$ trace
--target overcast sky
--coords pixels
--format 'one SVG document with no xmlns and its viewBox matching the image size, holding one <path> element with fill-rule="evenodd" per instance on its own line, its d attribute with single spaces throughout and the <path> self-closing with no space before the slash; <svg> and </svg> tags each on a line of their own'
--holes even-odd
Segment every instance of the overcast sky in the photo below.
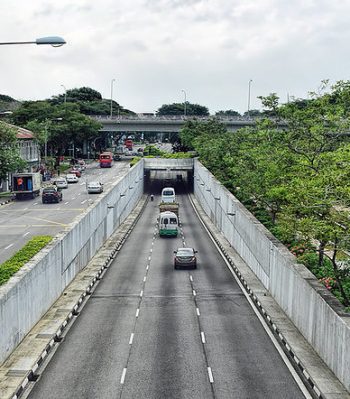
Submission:
<svg viewBox="0 0 350 399">
<path fill-rule="evenodd" d="M 99 91 L 104 98 L 111 98 L 111 80 L 116 79 L 113 88 L 113 98 L 126 108 L 138 112 L 153 112 L 164 104 L 184 101 L 184 89 L 189 102 L 207 106 L 212 114 L 219 110 L 233 109 L 243 113 L 247 110 L 249 80 L 252 78 L 250 108 L 262 108 L 258 96 L 276 92 L 284 103 L 288 97 L 307 98 L 309 91 L 316 91 L 323 79 L 330 79 L 331 83 L 350 78 L 350 23 L 350 1 L 331 0 L 89 0 L 0 0 L 0 42 L 34 40 L 39 37 L 55 35 L 63 37 L 68 44 L 59 48 L 31 45 L 0 46 L 0 93 L 22 100 L 44 99 L 64 92 L 63 85 L 68 89 L 87 86 Z"/>
</svg>

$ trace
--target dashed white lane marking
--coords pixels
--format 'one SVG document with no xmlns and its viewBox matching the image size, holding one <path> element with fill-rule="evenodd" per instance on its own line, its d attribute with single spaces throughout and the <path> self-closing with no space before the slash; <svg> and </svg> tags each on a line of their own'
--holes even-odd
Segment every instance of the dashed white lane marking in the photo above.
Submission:
<svg viewBox="0 0 350 399">
<path fill-rule="evenodd" d="M 11 244 L 4 248 L 6 249 L 4 250 L 8 249 L 14 245 L 13 243 Z"/>
<path fill-rule="evenodd" d="M 201 332 L 201 337 L 203 345 L 204 344 L 206 343 L 204 332 Z"/>
<path fill-rule="evenodd" d="M 146 275 L 143 280 L 143 282 L 146 282 Z"/>
<path fill-rule="evenodd" d="M 191 282 L 193 282 L 193 278 L 191 274 L 190 277 L 189 277 Z"/>
<path fill-rule="evenodd" d="M 122 374 L 120 382 L 122 384 L 124 384 L 126 374 L 127 368 L 124 368 Z"/>
<path fill-rule="evenodd" d="M 34 205 L 38 205 L 37 201 L 36 203 L 32 204 Z"/>
<path fill-rule="evenodd" d="M 70 202 L 65 202 L 65 204 L 68 204 Z"/>
<path fill-rule="evenodd" d="M 76 194 L 79 196 L 82 194 L 80 193 Z"/>
<path fill-rule="evenodd" d="M 129 341 L 129 345 L 132 345 L 133 340 L 134 336 L 134 333 L 131 333 Z"/>
<path fill-rule="evenodd" d="M 26 232 L 25 235 L 24 233 L 22 237 L 24 237 L 28 235 L 29 233 L 30 235 L 30 232 Z"/>
<path fill-rule="evenodd" d="M 73 197 L 72 196 L 72 200 L 75 200 L 77 198 Z"/>
<path fill-rule="evenodd" d="M 149 269 L 149 265 L 147 265 L 146 268 L 147 272 Z"/>
<path fill-rule="evenodd" d="M 143 290 L 141 290 L 140 295 L 141 298 L 143 295 Z"/>
<path fill-rule="evenodd" d="M 193 296 L 196 296 L 196 292 L 197 291 L 193 290 Z"/>
<path fill-rule="evenodd" d="M 196 308 L 197 316 L 200 316 L 200 312 L 198 307 Z"/>
<path fill-rule="evenodd" d="M 28 210 L 28 208 L 24 208 L 24 211 Z"/>
<path fill-rule="evenodd" d="M 138 318 L 139 314 L 139 309 L 140 311 L 139 307 L 136 312 L 136 313 L 135 317 Z"/>
<path fill-rule="evenodd" d="M 153 246 L 154 245 L 154 241 L 153 240 L 151 245 Z"/>
<path fill-rule="evenodd" d="M 212 383 L 214 382 L 213 377 L 213 376 L 212 372 L 211 367 L 206 368 L 208 369 L 209 380 L 211 384 Z"/>
<path fill-rule="evenodd" d="M 183 246 L 186 247 L 186 244 L 184 240 L 183 242 Z"/>
<path fill-rule="evenodd" d="M 87 184 L 83 182 L 84 183 L 80 183 L 81 186 Z M 79 193 L 78 195 L 80 195 Z"/>
<path fill-rule="evenodd" d="M 150 249 L 151 254 L 153 251 L 153 249 Z"/>
<path fill-rule="evenodd" d="M 151 259 L 150 255 L 148 258 L 149 262 Z"/>
<path fill-rule="evenodd" d="M 80 204 L 84 204 L 87 200 L 84 200 L 80 202 L 82 203 Z"/>
</svg>

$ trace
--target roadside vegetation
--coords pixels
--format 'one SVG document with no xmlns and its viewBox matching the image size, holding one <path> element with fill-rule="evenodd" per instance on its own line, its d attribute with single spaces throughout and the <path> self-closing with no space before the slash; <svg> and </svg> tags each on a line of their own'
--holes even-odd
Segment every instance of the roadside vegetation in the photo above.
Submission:
<svg viewBox="0 0 350 399">
<path fill-rule="evenodd" d="M 9 259 L 0 265 L 0 285 L 6 283 L 22 266 L 28 262 L 43 248 L 52 240 L 53 236 L 36 236 L 27 242 L 27 244 L 14 255 Z"/>
<path fill-rule="evenodd" d="M 350 310 L 350 237 L 349 233 L 350 221 L 350 144 L 349 140 L 350 124 L 350 82 L 339 82 L 329 88 L 326 80 L 320 93 L 310 93 L 310 100 L 296 100 L 287 104 L 280 104 L 276 94 L 260 98 L 265 109 L 264 114 L 252 128 L 246 128 L 234 133 L 228 133 L 224 125 L 213 119 L 207 122 L 189 121 L 180 133 L 181 144 L 195 150 L 206 167 L 279 239 L 297 256 L 298 260 L 307 266 L 316 276 Z"/>
</svg>

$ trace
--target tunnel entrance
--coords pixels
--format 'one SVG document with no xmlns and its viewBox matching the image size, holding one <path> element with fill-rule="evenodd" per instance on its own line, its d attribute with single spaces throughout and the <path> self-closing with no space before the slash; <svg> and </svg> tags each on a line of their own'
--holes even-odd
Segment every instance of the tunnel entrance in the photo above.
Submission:
<svg viewBox="0 0 350 399">
<path fill-rule="evenodd" d="M 144 192 L 148 194 L 152 194 L 156 195 L 161 193 L 161 190 L 165 187 L 173 187 L 178 194 L 182 194 L 186 193 L 193 192 L 193 171 L 181 171 L 177 170 L 175 171 L 153 170 L 145 170 L 144 177 Z"/>
</svg>

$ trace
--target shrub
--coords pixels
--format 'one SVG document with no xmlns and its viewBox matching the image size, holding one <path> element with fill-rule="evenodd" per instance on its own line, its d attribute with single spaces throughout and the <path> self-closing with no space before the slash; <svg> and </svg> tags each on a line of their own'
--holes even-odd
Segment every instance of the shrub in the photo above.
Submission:
<svg viewBox="0 0 350 399">
<path fill-rule="evenodd" d="M 35 236 L 21 249 L 9 259 L 0 265 L 0 286 L 6 282 L 26 263 L 31 259 L 43 248 L 52 240 L 53 236 Z"/>
</svg>

